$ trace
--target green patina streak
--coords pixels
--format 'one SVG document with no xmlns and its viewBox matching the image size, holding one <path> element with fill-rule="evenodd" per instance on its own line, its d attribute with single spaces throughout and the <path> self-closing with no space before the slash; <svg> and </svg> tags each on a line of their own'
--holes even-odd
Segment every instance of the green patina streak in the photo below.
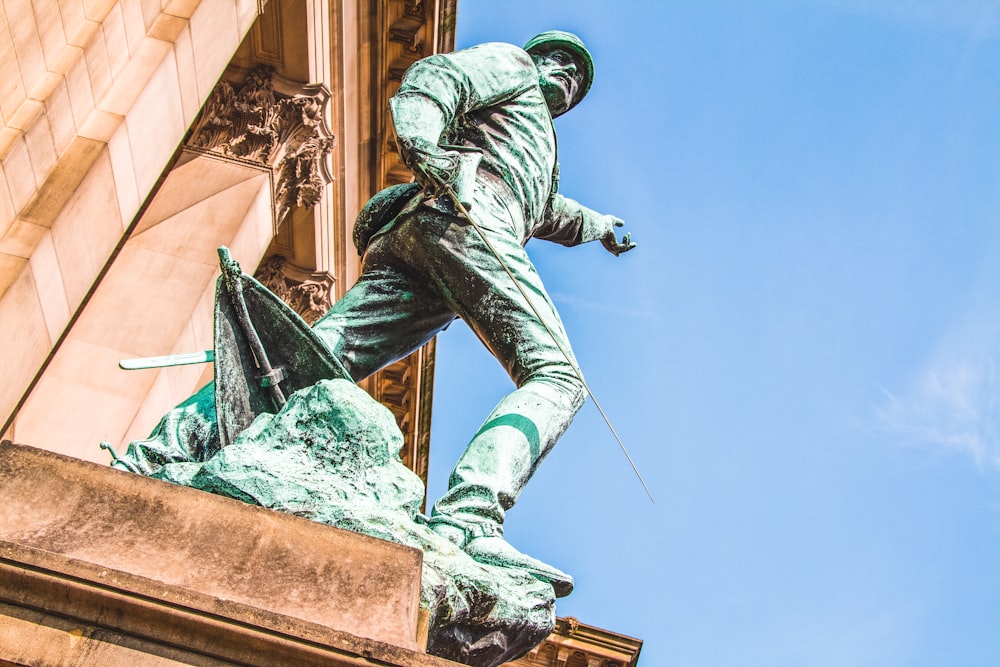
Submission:
<svg viewBox="0 0 1000 667">
<path fill-rule="evenodd" d="M 540 436 L 538 428 L 532 420 L 520 414 L 506 414 L 490 420 L 479 429 L 475 436 L 477 438 L 484 435 L 492 429 L 500 427 L 510 427 L 515 429 L 520 432 L 524 436 L 528 443 L 532 459 L 536 459 L 540 457 L 541 453 L 540 448 Z"/>
</svg>

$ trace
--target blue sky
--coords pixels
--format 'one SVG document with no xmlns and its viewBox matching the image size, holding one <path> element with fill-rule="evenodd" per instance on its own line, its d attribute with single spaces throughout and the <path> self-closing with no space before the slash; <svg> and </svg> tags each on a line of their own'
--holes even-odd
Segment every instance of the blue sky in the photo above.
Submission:
<svg viewBox="0 0 1000 667">
<path fill-rule="evenodd" d="M 578 32 L 594 53 L 598 76 L 586 101 L 558 121 L 564 194 L 625 219 L 640 247 L 616 260 L 597 244 L 571 249 L 535 241 L 527 246 L 564 319 L 584 371 L 644 475 L 657 502 L 650 504 L 592 404 L 585 407 L 508 516 L 506 534 L 515 547 L 575 574 L 578 590 L 558 604 L 559 615 L 645 639 L 641 666 L 991 666 L 1000 656 L 1000 37 L 1000 2 L 967 0 L 544 1 L 459 0 L 458 46 L 501 40 L 521 44 L 541 30 L 560 28 Z M 448 472 L 472 433 L 510 384 L 500 367 L 462 325 L 439 336 L 429 497 L 443 493 Z"/>
</svg>

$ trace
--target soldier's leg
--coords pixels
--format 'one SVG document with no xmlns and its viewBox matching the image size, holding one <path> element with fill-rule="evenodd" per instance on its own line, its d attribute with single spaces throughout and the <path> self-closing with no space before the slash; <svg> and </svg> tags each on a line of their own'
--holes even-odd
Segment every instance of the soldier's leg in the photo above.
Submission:
<svg viewBox="0 0 1000 667">
<path fill-rule="evenodd" d="M 518 387 L 495 407 L 468 446 L 451 475 L 447 493 L 435 503 L 431 523 L 438 532 L 456 534 L 449 528 L 461 528 L 465 540 L 486 536 L 500 536 L 506 510 L 513 506 L 527 482 L 580 408 L 586 395 L 562 323 L 524 249 L 503 225 L 503 217 L 493 218 L 480 206 L 481 218 L 489 239 L 544 321 L 544 325 L 513 281 L 475 231 L 467 226 L 453 225 L 443 237 L 437 253 L 428 264 L 432 278 L 445 285 L 461 285 L 463 289 L 452 292 L 453 307 L 503 365 Z M 525 569 L 546 568 L 541 577 L 554 582 L 560 595 L 572 590 L 571 578 L 528 558 L 533 564 Z M 515 552 L 497 559 L 522 557 Z"/>
<path fill-rule="evenodd" d="M 405 230 L 395 230 L 373 240 L 366 255 L 362 273 L 357 282 L 312 328 L 328 345 L 354 379 L 359 381 L 387 365 L 406 356 L 423 345 L 455 319 L 455 315 L 428 282 L 415 273 L 398 256 L 413 239 L 405 238 Z"/>
</svg>

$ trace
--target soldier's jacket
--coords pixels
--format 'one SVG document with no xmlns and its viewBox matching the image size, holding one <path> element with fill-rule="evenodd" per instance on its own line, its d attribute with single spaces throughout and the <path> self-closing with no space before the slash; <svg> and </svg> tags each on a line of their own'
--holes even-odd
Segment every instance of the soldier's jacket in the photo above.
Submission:
<svg viewBox="0 0 1000 667">
<path fill-rule="evenodd" d="M 538 72 L 529 54 L 516 46 L 504 43 L 487 43 L 456 52 L 431 56 L 418 61 L 408 69 L 394 98 L 419 96 L 434 103 L 443 111 L 446 123 L 439 142 L 442 147 L 476 151 L 482 155 L 478 168 L 478 187 L 493 187 L 508 206 L 522 245 L 534 237 L 570 246 L 598 239 L 608 226 L 599 222 L 604 216 L 558 193 L 557 143 L 552 118 L 539 85 Z"/>
</svg>

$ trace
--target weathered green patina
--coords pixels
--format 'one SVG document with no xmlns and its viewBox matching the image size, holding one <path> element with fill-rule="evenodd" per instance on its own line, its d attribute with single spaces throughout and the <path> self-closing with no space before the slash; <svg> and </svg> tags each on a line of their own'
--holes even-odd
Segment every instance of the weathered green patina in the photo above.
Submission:
<svg viewBox="0 0 1000 667">
<path fill-rule="evenodd" d="M 521 566 L 554 585 L 559 595 L 572 589 L 571 577 L 515 551 L 501 539 L 504 517 L 543 458 L 568 425 L 584 400 L 584 386 L 559 317 L 523 247 L 531 237 L 572 245 L 598 239 L 615 255 L 635 247 L 628 237 L 618 241 L 615 231 L 621 220 L 598 213 L 558 193 L 558 166 L 553 118 L 570 109 L 585 95 L 593 79 L 593 63 L 581 40 L 569 33 L 549 32 L 531 39 L 526 51 L 507 44 L 492 43 L 423 59 L 411 67 L 390 104 L 402 157 L 424 187 L 388 224 L 378 226 L 366 250 L 360 280 L 316 327 L 354 377 L 363 377 L 421 344 L 461 316 L 510 374 L 518 388 L 497 406 L 474 437 L 452 473 L 448 492 L 434 504 L 430 525 L 480 560 Z M 444 186 L 452 187 L 476 217 L 476 230 L 441 193 Z"/>
<path fill-rule="evenodd" d="M 619 240 L 620 219 L 594 211 L 558 193 L 556 137 L 552 119 L 577 105 L 593 83 L 593 62 L 582 42 L 572 34 L 555 31 L 536 36 L 523 48 L 495 42 L 419 60 L 408 70 L 390 104 L 401 155 L 417 176 L 418 187 L 397 186 L 376 196 L 362 211 L 354 236 L 363 255 L 360 279 L 313 328 L 353 380 L 360 380 L 420 347 L 457 318 L 463 319 L 504 367 L 517 387 L 492 410 L 452 472 L 447 493 L 435 503 L 426 528 L 480 564 L 532 577 L 558 596 L 570 594 L 574 582 L 569 575 L 517 551 L 503 539 L 504 515 L 584 402 L 585 387 L 559 316 L 523 246 L 532 237 L 571 246 L 595 240 L 616 256 L 635 247 L 628 235 Z M 323 491 L 305 484 L 290 495 L 302 498 L 278 502 L 266 487 L 271 478 L 254 472 L 254 494 L 232 484 L 226 467 L 236 455 L 230 444 L 204 466 L 197 465 L 219 449 L 219 430 L 209 387 L 168 414 L 149 440 L 132 443 L 126 458 L 148 474 L 167 464 L 192 463 L 157 474 L 289 511 Z M 297 466 L 287 453 L 302 443 L 266 453 L 253 449 L 277 473 Z M 372 514 L 372 526 L 353 520 L 330 519 L 335 524 L 376 535 L 382 526 Z M 272 422 L 305 437 L 285 408 Z M 475 218 L 474 226 L 445 193 L 451 190 Z M 506 623 L 521 624 L 518 610 Z M 327 483 L 326 473 L 316 473 L 315 480 Z M 256 421 L 246 432 L 260 432 Z"/>
<path fill-rule="evenodd" d="M 398 453 L 404 441 L 391 412 L 348 380 L 325 380 L 292 394 L 277 415 L 264 413 L 208 462 L 167 463 L 151 476 L 420 549 L 424 552 L 420 605 L 430 613 L 429 652 L 462 663 L 487 667 L 514 659 L 534 646 L 552 631 L 555 621 L 553 589 L 523 570 L 480 564 L 429 528 L 419 510 L 424 495 L 422 481 L 401 462 Z"/>
</svg>

